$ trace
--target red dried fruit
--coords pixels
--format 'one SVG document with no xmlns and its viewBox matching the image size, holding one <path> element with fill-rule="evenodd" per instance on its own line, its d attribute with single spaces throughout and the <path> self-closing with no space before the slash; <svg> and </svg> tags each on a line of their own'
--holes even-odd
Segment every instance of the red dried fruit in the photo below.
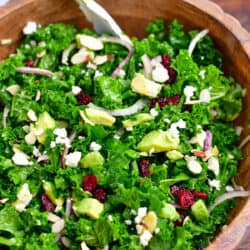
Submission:
<svg viewBox="0 0 250 250">
<path fill-rule="evenodd" d="M 25 66 L 30 67 L 34 67 L 35 64 L 33 60 L 28 60 L 25 62 Z"/>
<path fill-rule="evenodd" d="M 193 206 L 194 202 L 194 196 L 190 190 L 186 189 L 182 189 L 179 194 L 178 196 L 178 200 L 180 205 L 183 209 L 189 209 L 192 204 Z"/>
<path fill-rule="evenodd" d="M 143 159 L 139 161 L 138 166 L 141 176 L 146 177 L 150 176 L 149 161 L 150 160 Z"/>
<path fill-rule="evenodd" d="M 172 185 L 170 190 L 173 196 L 178 197 L 180 193 L 180 191 L 183 189 L 181 187 L 177 185 L 173 185 L 173 187 Z"/>
<path fill-rule="evenodd" d="M 177 73 L 173 68 L 169 67 L 168 69 L 169 79 L 165 82 L 168 83 L 173 83 L 171 82 L 175 81 L 176 77 L 177 77 Z"/>
<path fill-rule="evenodd" d="M 103 188 L 99 188 L 95 190 L 93 194 L 94 198 L 98 200 L 103 203 L 105 202 L 106 198 L 106 193 Z"/>
<path fill-rule="evenodd" d="M 167 69 L 170 67 L 171 59 L 169 55 L 162 55 L 161 58 L 162 58 L 162 62 L 163 66 Z"/>
<path fill-rule="evenodd" d="M 82 185 L 84 191 L 93 192 L 97 185 L 97 180 L 96 176 L 92 175 L 87 175 L 86 177 L 85 175 Z"/>
<path fill-rule="evenodd" d="M 165 97 L 155 98 L 151 100 L 151 107 L 156 107 L 154 106 L 158 103 L 160 108 L 162 109 L 165 106 L 171 103 L 171 104 L 176 105 L 179 103 L 180 99 L 180 95 L 178 94 L 175 95 L 170 97 Z"/>
<path fill-rule="evenodd" d="M 192 194 L 193 194 L 195 198 L 206 199 L 208 198 L 208 195 L 204 192 L 202 192 L 194 190 L 193 189 Z"/>
<path fill-rule="evenodd" d="M 49 199 L 46 195 L 45 192 L 43 195 L 42 193 L 41 201 L 43 209 L 47 211 L 52 212 L 55 210 L 55 206 Z"/>
<path fill-rule="evenodd" d="M 78 103 L 78 105 L 86 105 L 90 103 L 91 101 L 91 97 L 87 94 L 82 91 L 77 95 L 76 96 Z"/>
</svg>

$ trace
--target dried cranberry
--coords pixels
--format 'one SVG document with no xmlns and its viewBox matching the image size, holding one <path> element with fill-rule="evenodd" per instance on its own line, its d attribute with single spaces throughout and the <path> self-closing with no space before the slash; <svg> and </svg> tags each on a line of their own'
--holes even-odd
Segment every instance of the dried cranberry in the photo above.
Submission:
<svg viewBox="0 0 250 250">
<path fill-rule="evenodd" d="M 176 221 L 175 222 L 175 226 L 182 226 L 186 216 L 181 212 L 179 210 L 178 212 L 180 216 L 180 218 Z"/>
<path fill-rule="evenodd" d="M 162 55 L 161 58 L 162 58 L 162 62 L 163 66 L 167 69 L 170 67 L 171 59 L 169 55 Z"/>
<path fill-rule="evenodd" d="M 173 83 L 171 82 L 175 81 L 176 77 L 177 77 L 177 73 L 173 68 L 169 67 L 168 69 L 169 79 L 165 82 L 168 83 Z"/>
<path fill-rule="evenodd" d="M 138 165 L 141 176 L 146 177 L 150 176 L 149 161 L 150 160 L 143 159 L 139 161 Z"/>
<path fill-rule="evenodd" d="M 47 211 L 51 212 L 55 210 L 55 206 L 54 205 L 49 199 L 46 194 L 42 194 L 41 201 L 43 209 Z"/>
<path fill-rule="evenodd" d="M 194 202 L 194 196 L 190 190 L 186 189 L 182 189 L 179 194 L 178 196 L 178 200 L 180 205 L 183 209 L 187 209 L 190 208 L 191 204 L 192 206 Z"/>
<path fill-rule="evenodd" d="M 86 105 L 90 103 L 91 101 L 91 97 L 87 94 L 82 91 L 77 95 L 76 96 L 78 103 L 78 105 Z"/>
<path fill-rule="evenodd" d="M 30 67 L 34 67 L 35 64 L 33 60 L 28 60 L 25 62 L 25 66 Z"/>
<path fill-rule="evenodd" d="M 85 176 L 82 184 L 83 190 L 86 191 L 93 192 L 97 185 L 97 180 L 96 176 L 92 175 L 89 175 Z"/>
<path fill-rule="evenodd" d="M 193 189 L 192 194 L 193 194 L 195 198 L 206 199 L 208 198 L 208 195 L 204 192 L 202 192 L 194 190 Z"/>
<path fill-rule="evenodd" d="M 181 187 L 177 185 L 175 185 L 171 186 L 171 189 L 170 189 L 173 196 L 178 197 L 180 193 L 180 191 L 183 189 Z"/>
<path fill-rule="evenodd" d="M 165 106 L 171 103 L 171 104 L 176 105 L 179 103 L 180 99 L 180 95 L 178 94 L 175 95 L 170 97 L 165 97 L 155 98 L 151 100 L 151 107 L 156 107 L 154 106 L 158 103 L 160 108 L 162 109 Z"/>
<path fill-rule="evenodd" d="M 101 202 L 104 203 L 106 199 L 106 193 L 103 188 L 99 188 L 95 190 L 93 194 L 94 198 L 95 198 Z"/>
</svg>

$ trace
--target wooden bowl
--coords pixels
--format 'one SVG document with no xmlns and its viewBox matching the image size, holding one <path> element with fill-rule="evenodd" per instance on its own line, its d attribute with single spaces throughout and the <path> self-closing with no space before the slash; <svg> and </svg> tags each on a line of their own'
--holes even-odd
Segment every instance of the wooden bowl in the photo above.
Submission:
<svg viewBox="0 0 250 250">
<path fill-rule="evenodd" d="M 250 131 L 247 124 L 247 119 L 250 109 L 250 35 L 243 29 L 238 21 L 231 16 L 223 12 L 218 6 L 211 2 L 206 0 L 160 0 L 148 1 L 135 0 L 131 1 L 119 0 L 98 0 L 113 16 L 128 35 L 133 35 L 141 37 L 145 36 L 145 26 L 147 22 L 156 18 L 163 18 L 168 21 L 177 18 L 184 24 L 187 30 L 191 28 L 208 28 L 219 49 L 222 51 L 224 59 L 224 68 L 225 72 L 231 75 L 247 89 L 248 93 L 244 99 L 244 109 L 235 123 L 244 127 L 242 137 L 246 136 Z M 91 27 L 77 6 L 74 1 L 64 0 L 12 0 L 4 7 L 0 8 L 0 38 L 12 38 L 14 42 L 10 46 L 0 46 L 0 58 L 3 59 L 10 53 L 14 52 L 22 36 L 22 29 L 26 22 L 32 20 L 44 25 L 53 22 L 61 21 L 74 24 L 82 27 L 86 26 Z M 207 249 L 210 250 L 215 249 L 219 250 L 223 249 L 227 250 L 234 249 L 250 249 L 250 199 L 241 199 L 236 208 L 231 214 L 229 225 L 226 230 L 219 234 Z M 239 175 L 237 179 L 237 183 L 246 189 L 250 189 L 250 145 L 248 144 L 244 149 L 244 158 L 239 167 Z"/>
</svg>

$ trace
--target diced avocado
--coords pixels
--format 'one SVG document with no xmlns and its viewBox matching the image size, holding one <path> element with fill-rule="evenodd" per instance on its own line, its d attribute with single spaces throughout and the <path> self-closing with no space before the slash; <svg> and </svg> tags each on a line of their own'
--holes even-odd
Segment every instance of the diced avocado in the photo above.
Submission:
<svg viewBox="0 0 250 250">
<path fill-rule="evenodd" d="M 46 112 L 46 111 L 41 114 L 40 114 L 37 122 L 35 127 L 37 131 L 38 130 L 42 129 L 44 131 L 39 135 L 37 136 L 37 140 L 41 143 L 44 143 L 46 138 L 46 129 L 52 129 L 56 127 L 56 123 L 54 119 Z"/>
<path fill-rule="evenodd" d="M 62 206 L 64 202 L 64 199 L 62 197 L 58 197 L 57 199 L 56 191 L 54 185 L 50 182 L 44 181 L 43 183 L 43 187 L 44 191 L 47 196 L 51 201 L 54 205 L 58 206 Z"/>
<path fill-rule="evenodd" d="M 104 209 L 104 205 L 96 199 L 92 198 L 85 198 L 80 201 L 75 203 L 74 202 L 73 208 L 74 212 L 78 215 L 86 215 L 93 219 L 98 219 L 100 215 L 103 211 Z"/>
<path fill-rule="evenodd" d="M 107 126 L 112 126 L 114 123 L 116 119 L 113 116 L 106 112 L 102 110 L 98 110 L 93 108 L 86 108 L 85 112 L 87 119 L 89 119 L 92 123 Z"/>
<path fill-rule="evenodd" d="M 84 157 L 81 161 L 81 166 L 84 168 L 93 168 L 103 166 L 104 162 L 104 159 L 100 152 L 96 151 L 92 152 L 91 152 L 84 156 Z"/>
<path fill-rule="evenodd" d="M 208 219 L 209 215 L 208 209 L 207 208 L 203 200 L 199 200 L 195 202 L 191 207 L 192 214 L 193 214 L 195 218 L 199 221 L 203 221 L 207 219 Z"/>
<path fill-rule="evenodd" d="M 167 157 L 171 160 L 175 161 L 183 158 L 184 156 L 182 153 L 176 150 L 170 150 L 172 151 L 168 151 L 166 154 Z"/>
<path fill-rule="evenodd" d="M 160 210 L 159 215 L 159 216 L 163 218 L 168 219 L 171 221 L 175 221 L 179 219 L 180 217 L 179 213 L 177 212 L 175 207 L 173 205 L 166 203 L 164 203 L 164 205 L 162 209 Z"/>
<path fill-rule="evenodd" d="M 151 115 L 146 113 L 142 113 L 138 114 L 134 119 L 128 119 L 123 121 L 122 123 L 124 128 L 130 128 L 138 125 L 144 122 L 150 121 L 154 120 L 154 116 Z"/>
<path fill-rule="evenodd" d="M 168 151 L 173 150 L 177 148 L 180 142 L 179 137 L 170 131 L 166 131 L 158 130 L 157 131 L 153 131 L 146 135 L 141 141 L 138 145 L 137 147 L 140 151 L 147 152 L 152 151 L 155 153 Z"/>
<path fill-rule="evenodd" d="M 143 75 L 138 73 L 133 79 L 131 83 L 131 85 L 132 91 L 142 95 L 147 96 L 151 98 L 153 98 L 157 97 L 161 90 L 162 86 L 162 85 L 150 80 L 146 79 Z"/>
</svg>

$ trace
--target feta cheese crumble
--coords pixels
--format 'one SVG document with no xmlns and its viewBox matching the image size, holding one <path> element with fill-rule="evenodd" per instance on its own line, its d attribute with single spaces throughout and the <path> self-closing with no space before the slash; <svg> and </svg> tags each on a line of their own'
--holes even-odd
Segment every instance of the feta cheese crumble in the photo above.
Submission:
<svg viewBox="0 0 250 250">
<path fill-rule="evenodd" d="M 27 156 L 24 153 L 20 152 L 15 152 L 15 153 L 12 158 L 13 162 L 17 165 L 24 166 L 30 165 L 30 163 Z"/>
<path fill-rule="evenodd" d="M 78 95 L 82 90 L 79 86 L 72 86 L 72 90 L 71 90 L 74 95 Z"/>
<path fill-rule="evenodd" d="M 219 161 L 217 157 L 213 157 L 213 156 L 209 158 L 208 161 L 208 169 L 212 171 L 215 175 L 216 176 L 220 175 L 219 174 L 220 167 L 219 166 Z"/>
<path fill-rule="evenodd" d="M 221 187 L 220 182 L 221 181 L 214 179 L 212 180 L 208 179 L 208 183 L 210 187 L 211 191 L 214 187 L 216 190 L 220 190 Z"/>
<path fill-rule="evenodd" d="M 56 128 L 53 132 L 53 134 L 57 135 L 58 137 L 65 138 L 67 137 L 67 132 L 65 128 Z"/>
<path fill-rule="evenodd" d="M 29 35 L 36 31 L 38 27 L 38 24 L 36 22 L 30 21 L 29 21 L 23 29 L 24 36 L 25 35 Z"/>
<path fill-rule="evenodd" d="M 69 154 L 65 156 L 65 164 L 66 166 L 77 167 L 79 162 L 81 158 L 81 152 L 77 151 L 76 151 L 72 153 L 69 153 Z"/>
<path fill-rule="evenodd" d="M 97 151 L 101 150 L 102 146 L 99 144 L 95 142 L 91 142 L 90 146 L 90 150 L 93 151 Z"/>
<path fill-rule="evenodd" d="M 152 235 L 148 230 L 144 230 L 144 231 L 140 236 L 140 244 L 145 247 L 148 246 L 149 243 L 152 237 Z"/>
<path fill-rule="evenodd" d="M 155 108 L 151 108 L 153 109 L 150 109 L 150 114 L 155 117 L 158 116 L 159 113 L 158 112 Z"/>
<path fill-rule="evenodd" d="M 166 82 L 169 78 L 169 75 L 167 70 L 161 63 L 157 63 L 153 69 L 152 72 L 152 79 L 157 82 L 162 83 Z"/>
<path fill-rule="evenodd" d="M 186 122 L 184 120 L 180 119 L 180 120 L 171 124 L 169 131 L 170 131 L 177 136 L 179 135 L 179 131 L 178 128 L 182 128 L 180 129 L 186 128 Z"/>
</svg>

